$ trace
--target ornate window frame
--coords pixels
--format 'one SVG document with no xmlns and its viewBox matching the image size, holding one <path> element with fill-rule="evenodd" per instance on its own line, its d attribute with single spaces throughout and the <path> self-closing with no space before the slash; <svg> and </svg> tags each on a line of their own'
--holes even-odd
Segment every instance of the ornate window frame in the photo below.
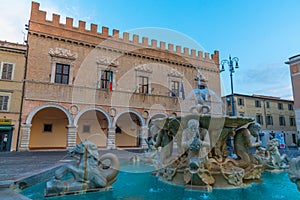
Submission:
<svg viewBox="0 0 300 200">
<path fill-rule="evenodd" d="M 170 93 L 169 91 L 169 96 L 171 97 L 175 97 L 172 94 L 172 82 L 179 82 L 179 92 L 179 97 L 178 95 L 177 99 L 178 97 L 183 98 L 182 93 L 182 92 L 180 92 L 181 91 L 182 91 L 183 83 L 183 77 L 184 77 L 182 73 L 181 73 L 175 69 L 171 69 L 168 73 L 168 86 Z"/>
<path fill-rule="evenodd" d="M 101 88 L 101 78 L 103 71 L 112 71 L 113 73 L 113 85 L 112 90 L 114 91 L 116 88 L 116 79 L 117 67 L 119 66 L 119 62 L 118 61 L 113 59 L 113 58 L 108 57 L 104 57 L 100 58 L 98 57 L 96 58 L 97 70 L 97 84 L 96 88 L 99 89 L 103 89 L 105 88 Z"/>
<path fill-rule="evenodd" d="M 148 79 L 148 93 L 140 93 L 143 94 L 151 94 L 152 90 L 151 86 L 153 70 L 148 64 L 139 64 L 141 65 L 134 64 L 135 71 L 136 77 L 136 93 L 139 93 L 139 82 L 140 77 L 147 77 Z"/>
<path fill-rule="evenodd" d="M 79 55 L 75 52 L 72 53 L 70 50 L 62 48 L 58 48 L 52 49 L 54 48 L 50 48 L 48 52 L 51 58 L 51 66 L 52 68 L 50 78 L 50 83 L 55 83 L 55 75 L 56 65 L 57 63 L 69 65 L 70 66 L 69 73 L 69 78 L 68 85 L 72 85 L 73 83 L 72 78 L 73 80 L 74 63 L 78 56 Z"/>
</svg>

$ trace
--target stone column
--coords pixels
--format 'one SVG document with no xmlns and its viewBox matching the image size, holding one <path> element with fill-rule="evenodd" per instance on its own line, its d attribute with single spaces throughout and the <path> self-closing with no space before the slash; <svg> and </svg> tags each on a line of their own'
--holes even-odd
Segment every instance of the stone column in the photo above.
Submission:
<svg viewBox="0 0 300 200">
<path fill-rule="evenodd" d="M 146 141 L 148 137 L 148 127 L 146 126 L 144 126 L 140 128 L 139 139 L 140 137 L 140 144 L 141 148 L 146 149 L 148 148 L 148 146 L 146 142 Z"/>
<path fill-rule="evenodd" d="M 19 146 L 19 151 L 28 151 L 29 149 L 30 134 L 31 128 L 32 125 L 30 124 L 21 124 L 21 136 Z"/>
<path fill-rule="evenodd" d="M 68 125 L 67 128 L 68 128 L 67 141 L 67 149 L 74 148 L 72 147 L 76 146 L 77 132 L 77 126 L 73 125 Z"/>
<path fill-rule="evenodd" d="M 111 127 L 108 129 L 107 138 L 107 149 L 116 149 L 115 142 L 115 136 L 116 138 L 115 133 L 116 135 L 115 131 L 116 127 Z"/>
</svg>

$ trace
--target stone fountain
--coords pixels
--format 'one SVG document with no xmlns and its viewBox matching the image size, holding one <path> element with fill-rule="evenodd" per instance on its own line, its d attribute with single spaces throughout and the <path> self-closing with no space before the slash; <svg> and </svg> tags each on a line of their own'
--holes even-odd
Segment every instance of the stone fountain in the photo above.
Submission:
<svg viewBox="0 0 300 200">
<path fill-rule="evenodd" d="M 116 155 L 109 153 L 107 153 L 99 157 L 98 150 L 97 146 L 93 143 L 89 141 L 85 140 L 80 143 L 73 148 L 68 151 L 73 156 L 78 156 L 77 163 L 73 165 L 71 164 L 62 167 L 55 171 L 54 177 L 46 183 L 46 187 L 45 196 L 48 197 L 62 195 L 82 193 L 90 192 L 95 191 L 106 190 L 110 189 L 111 184 L 117 180 L 117 175 L 119 171 L 119 161 Z"/>
<path fill-rule="evenodd" d="M 214 188 L 220 188 L 241 187 L 254 182 L 261 181 L 261 175 L 267 167 L 268 160 L 265 149 L 261 148 L 262 143 L 257 139 L 260 129 L 260 125 L 254 122 L 254 119 L 242 117 L 232 117 L 221 115 L 214 115 L 210 113 L 211 107 L 206 98 L 211 94 L 209 90 L 204 90 L 196 89 L 193 91 L 195 104 L 189 107 L 189 113 L 176 117 L 163 118 L 154 120 L 149 130 L 152 137 L 148 142 L 150 151 L 143 155 L 143 160 L 154 165 L 156 169 L 154 173 L 161 180 L 172 184 L 184 186 L 188 189 L 193 189 L 210 191 Z M 230 155 L 226 143 L 229 138 L 233 138 L 233 145 L 236 156 Z M 174 152 L 173 143 L 177 143 L 177 152 Z M 248 152 L 250 148 L 256 149 L 255 153 Z"/>
<path fill-rule="evenodd" d="M 296 158 L 293 158 L 290 162 L 290 166 L 288 171 L 290 180 L 294 183 L 295 183 L 297 187 L 299 192 L 300 192 L 300 156 Z"/>
</svg>

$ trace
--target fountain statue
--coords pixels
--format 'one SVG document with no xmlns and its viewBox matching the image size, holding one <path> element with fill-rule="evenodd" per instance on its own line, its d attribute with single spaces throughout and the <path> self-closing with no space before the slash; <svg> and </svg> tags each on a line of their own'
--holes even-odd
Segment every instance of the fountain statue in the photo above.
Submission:
<svg viewBox="0 0 300 200">
<path fill-rule="evenodd" d="M 283 169 L 287 169 L 288 167 L 288 158 L 286 154 L 281 155 L 278 149 L 279 144 L 278 139 L 275 138 L 271 140 L 267 143 L 266 149 L 268 156 L 268 169 L 272 169 L 270 170 L 276 169 L 278 170 Z"/>
<path fill-rule="evenodd" d="M 109 153 L 103 155 L 99 157 L 97 146 L 93 143 L 89 141 L 85 140 L 78 144 L 74 148 L 70 149 L 68 153 L 72 155 L 79 156 L 77 165 L 70 165 L 64 166 L 55 171 L 54 178 L 46 183 L 46 197 L 53 196 L 69 194 L 81 193 L 93 191 L 97 191 L 105 189 L 109 189 L 110 185 L 116 181 L 116 178 L 119 171 L 119 161 L 116 155 Z M 67 174 L 73 175 L 69 179 Z"/>
<path fill-rule="evenodd" d="M 191 105 L 189 109 L 190 113 L 181 116 L 162 118 L 153 120 L 150 130 L 152 137 L 149 141 L 149 146 L 150 152 L 147 157 L 156 168 L 154 175 L 158 176 L 160 180 L 168 182 L 172 184 L 186 186 L 187 189 L 196 189 L 209 191 L 215 188 L 236 187 L 240 187 L 255 181 L 260 180 L 262 172 L 266 169 L 267 161 L 265 157 L 260 153 L 262 150 L 260 141 L 256 142 L 260 129 L 260 125 L 254 122 L 254 119 L 242 117 L 230 117 L 222 115 L 214 115 L 210 113 L 212 109 L 209 103 L 209 98 L 212 93 L 208 90 L 194 89 L 193 91 L 195 105 Z M 226 141 L 229 137 L 233 137 L 234 150 L 237 158 L 233 158 L 228 152 L 226 145 Z M 257 153 L 251 154 L 247 151 L 251 148 L 257 148 Z M 173 142 L 177 143 L 178 153 L 173 152 Z"/>
<path fill-rule="evenodd" d="M 300 193 L 300 155 L 299 157 L 291 159 L 289 169 L 288 171 L 290 180 L 297 185 L 298 190 Z"/>
</svg>

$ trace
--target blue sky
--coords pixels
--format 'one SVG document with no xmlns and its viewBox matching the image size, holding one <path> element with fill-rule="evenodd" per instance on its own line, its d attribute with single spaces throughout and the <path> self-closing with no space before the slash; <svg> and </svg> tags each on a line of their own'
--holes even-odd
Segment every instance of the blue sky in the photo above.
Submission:
<svg viewBox="0 0 300 200">
<path fill-rule="evenodd" d="M 300 0 L 251 0 L 246 1 L 238 0 L 188 0 L 184 1 L 168 0 L 85 0 L 35 0 L 41 4 L 40 8 L 48 12 L 60 14 L 63 18 L 67 16 L 72 17 L 76 20 L 82 20 L 87 22 L 87 28 L 91 22 L 111 29 L 118 29 L 122 32 L 135 32 L 150 38 L 161 40 L 188 47 L 195 48 L 211 53 L 215 50 L 220 50 L 220 59 L 228 59 L 229 54 L 238 57 L 240 61 L 240 67 L 234 75 L 234 93 L 269 95 L 288 99 L 292 99 L 292 92 L 289 68 L 284 62 L 290 57 L 300 53 L 300 28 L 299 24 L 300 14 Z M 0 30 L 0 40 L 6 40 L 14 42 L 22 42 L 23 37 L 24 25 L 29 19 L 31 0 L 10 0 L 5 5 L 1 4 L 0 24 L 7 29 Z M 223 94 L 230 94 L 230 83 L 228 66 L 225 71 L 221 74 Z M 173 34 L 165 34 L 165 31 L 171 31 Z M 65 19 L 61 19 L 63 23 Z"/>
</svg>

